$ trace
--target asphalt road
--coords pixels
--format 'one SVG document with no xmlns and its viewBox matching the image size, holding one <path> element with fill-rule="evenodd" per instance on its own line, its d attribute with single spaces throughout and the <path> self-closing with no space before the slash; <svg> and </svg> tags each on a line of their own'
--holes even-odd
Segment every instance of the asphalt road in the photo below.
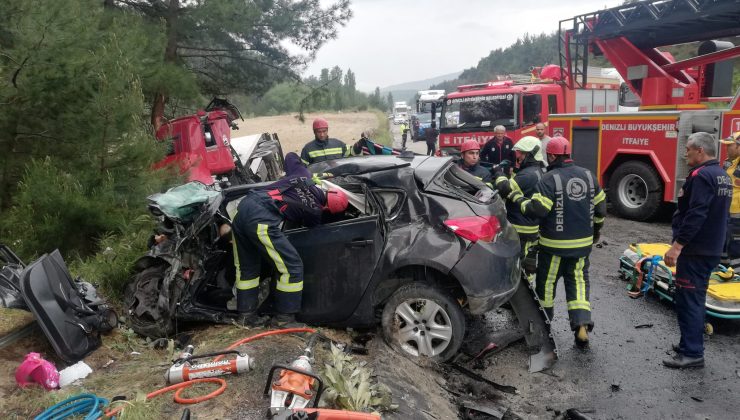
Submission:
<svg viewBox="0 0 740 420">
<path fill-rule="evenodd" d="M 584 351 L 575 347 L 568 323 L 562 283 L 558 284 L 553 332 L 561 358 L 549 372 L 530 374 L 527 370 L 528 351 L 522 342 L 514 344 L 478 363 L 466 365 L 490 380 L 517 387 L 518 395 L 502 394 L 488 400 L 525 418 L 555 418 L 559 412 L 575 407 L 593 419 L 735 419 L 740 417 L 740 321 L 720 322 L 710 319 L 715 328 L 713 336 L 706 336 L 706 365 L 705 369 L 674 370 L 663 367 L 661 361 L 668 357 L 671 344 L 678 342 L 679 336 L 675 313 L 670 303 L 660 301 L 653 295 L 635 300 L 626 296 L 626 283 L 618 277 L 619 258 L 631 242 L 670 242 L 670 220 L 642 223 L 617 218 L 610 213 L 602 233 L 603 247 L 592 249 L 590 272 L 592 312 L 595 325 L 589 350 Z M 492 341 L 500 339 L 502 326 L 511 325 L 509 312 L 503 309 L 487 316 L 475 331 L 469 331 L 469 339 L 480 339 L 480 335 L 489 335 Z M 409 142 L 406 147 L 422 154 L 427 150 L 424 142 Z M 397 126 L 391 125 L 398 145 L 401 141 Z M 447 373 L 445 377 L 453 382 L 455 375 Z"/>
</svg>

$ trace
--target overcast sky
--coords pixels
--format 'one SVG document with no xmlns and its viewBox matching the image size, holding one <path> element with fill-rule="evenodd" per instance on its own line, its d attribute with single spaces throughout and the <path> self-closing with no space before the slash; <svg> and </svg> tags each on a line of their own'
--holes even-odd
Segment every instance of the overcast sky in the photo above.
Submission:
<svg viewBox="0 0 740 420">
<path fill-rule="evenodd" d="M 318 75 L 322 68 L 338 65 L 345 71 L 349 68 L 356 73 L 358 90 L 371 91 L 377 86 L 384 87 L 401 83 L 430 78 L 473 67 L 493 49 L 508 46 L 525 33 L 535 34 L 556 32 L 560 20 L 623 4 L 622 0 L 364 0 L 352 0 L 353 17 L 338 33 L 338 37 L 322 47 L 304 75 Z M 322 0 L 322 4 L 331 3 L 331 0 Z"/>
</svg>

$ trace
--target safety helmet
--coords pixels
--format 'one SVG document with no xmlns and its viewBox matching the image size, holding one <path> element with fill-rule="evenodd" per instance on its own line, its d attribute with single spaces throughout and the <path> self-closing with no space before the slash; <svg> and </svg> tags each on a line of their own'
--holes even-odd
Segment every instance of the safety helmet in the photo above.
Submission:
<svg viewBox="0 0 740 420">
<path fill-rule="evenodd" d="M 571 149 L 570 142 L 565 138 L 561 136 L 557 136 L 552 138 L 551 138 L 547 144 L 546 151 L 547 154 L 558 155 L 571 155 Z"/>
<path fill-rule="evenodd" d="M 347 208 L 348 204 L 348 198 L 346 194 L 340 189 L 331 187 L 326 191 L 327 201 L 326 207 L 330 213 L 334 214 L 343 212 Z"/>
<path fill-rule="evenodd" d="M 524 136 L 513 146 L 513 150 L 518 151 L 525 153 L 531 153 L 536 160 L 544 162 L 544 158 L 541 146 L 541 141 L 537 138 L 533 136 Z"/>
<path fill-rule="evenodd" d="M 536 152 L 536 148 L 539 149 L 541 145 L 541 143 L 539 139 L 533 136 L 524 136 L 513 146 L 513 150 L 518 150 L 524 152 Z"/>
<path fill-rule="evenodd" d="M 461 145 L 460 150 L 461 154 L 471 150 L 480 150 L 480 144 L 475 140 L 467 140 Z"/>
<path fill-rule="evenodd" d="M 313 130 L 321 129 L 325 128 L 328 129 L 329 125 L 328 126 L 328 121 L 322 118 L 316 118 L 313 122 Z"/>
</svg>

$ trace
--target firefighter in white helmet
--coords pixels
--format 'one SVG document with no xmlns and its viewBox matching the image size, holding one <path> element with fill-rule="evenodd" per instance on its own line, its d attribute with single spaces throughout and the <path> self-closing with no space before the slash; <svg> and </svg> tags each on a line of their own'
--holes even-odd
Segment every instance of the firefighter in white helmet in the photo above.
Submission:
<svg viewBox="0 0 740 420">
<path fill-rule="evenodd" d="M 513 147 L 516 158 L 516 168 L 514 176 L 510 179 L 500 174 L 494 181 L 497 188 L 501 191 L 507 192 L 507 196 L 512 196 L 518 192 L 526 198 L 531 198 L 537 184 L 544 174 L 544 160 L 540 140 L 532 136 L 527 136 L 520 139 Z M 506 206 L 508 220 L 519 234 L 523 260 L 530 248 L 536 245 L 539 234 L 539 220 L 523 215 L 520 207 L 513 202 L 507 200 Z"/>
</svg>

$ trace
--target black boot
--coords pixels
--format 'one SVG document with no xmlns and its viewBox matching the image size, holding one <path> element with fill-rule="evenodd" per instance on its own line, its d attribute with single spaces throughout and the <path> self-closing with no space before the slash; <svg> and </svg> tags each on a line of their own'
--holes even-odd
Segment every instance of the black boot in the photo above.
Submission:
<svg viewBox="0 0 740 420">
<path fill-rule="evenodd" d="M 259 314 L 255 311 L 240 312 L 235 322 L 239 325 L 251 328 L 261 328 L 266 326 L 269 322 L 270 318 L 267 316 Z"/>
<path fill-rule="evenodd" d="M 271 327 L 277 329 L 300 328 L 305 328 L 306 325 L 296 320 L 295 314 L 287 314 L 279 313 L 274 315 L 270 322 Z"/>
<path fill-rule="evenodd" d="M 675 356 L 669 359 L 663 360 L 663 363 L 666 367 L 675 369 L 692 368 L 704 368 L 704 358 L 700 357 L 694 358 L 685 356 L 679 353 Z"/>
</svg>

